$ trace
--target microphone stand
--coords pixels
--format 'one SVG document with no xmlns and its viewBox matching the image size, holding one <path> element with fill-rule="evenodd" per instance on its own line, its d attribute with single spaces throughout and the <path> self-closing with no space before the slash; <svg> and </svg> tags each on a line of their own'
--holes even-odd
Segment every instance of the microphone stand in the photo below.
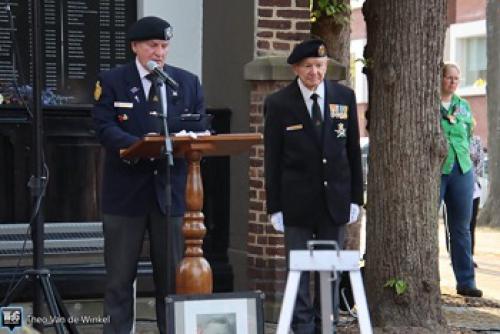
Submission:
<svg viewBox="0 0 500 334">
<path fill-rule="evenodd" d="M 32 231 L 31 235 L 33 244 L 33 268 L 25 270 L 13 287 L 8 291 L 1 302 L 0 307 L 8 306 L 14 301 L 18 293 L 24 290 L 28 282 L 33 283 L 33 325 L 38 331 L 44 333 L 45 322 L 54 324 L 56 334 L 65 334 L 65 328 L 71 334 L 78 333 L 75 323 L 69 320 L 70 315 L 64 304 L 62 299 L 51 279 L 51 271 L 44 266 L 44 228 L 43 201 L 45 194 L 45 187 L 48 181 L 43 171 L 44 165 L 43 143 L 44 139 L 43 126 L 43 114 L 41 94 L 43 88 L 42 73 L 42 38 L 41 34 L 42 28 L 41 1 L 31 0 L 32 12 L 32 26 L 33 38 L 32 45 L 33 83 L 32 100 L 33 118 L 32 122 L 33 130 L 34 172 L 28 184 L 35 204 L 33 215 L 30 221 Z M 42 310 L 44 296 L 51 317 L 45 317 Z"/>
<path fill-rule="evenodd" d="M 164 83 L 160 76 L 156 76 L 151 89 L 155 89 L 156 96 L 158 97 L 161 111 L 161 116 L 159 116 L 162 120 L 164 132 L 164 152 L 167 160 L 166 169 L 166 201 L 165 206 L 166 210 L 167 220 L 169 219 L 171 206 L 172 202 L 171 195 L 171 184 L 170 167 L 173 166 L 173 147 L 171 139 L 169 134 L 167 118 L 167 111 L 164 105 L 163 96 L 161 90 Z"/>
</svg>

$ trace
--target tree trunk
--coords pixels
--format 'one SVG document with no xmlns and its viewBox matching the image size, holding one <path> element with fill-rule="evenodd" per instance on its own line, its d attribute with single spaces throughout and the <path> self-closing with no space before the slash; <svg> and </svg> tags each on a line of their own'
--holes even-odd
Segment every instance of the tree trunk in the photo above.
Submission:
<svg viewBox="0 0 500 334">
<path fill-rule="evenodd" d="M 445 29 L 445 0 L 406 0 L 367 0 L 364 5 L 363 12 L 367 26 L 367 44 L 365 49 L 366 71 L 370 88 L 369 107 L 371 113 L 367 213 L 367 244 L 365 284 L 373 323 L 390 333 L 436 333 L 445 332 L 445 323 L 441 310 L 438 262 L 438 194 L 441 164 L 446 153 L 446 148 L 439 124 L 439 88 Z M 393 279 L 407 284 L 407 291 L 398 295 L 394 287 L 385 287 Z"/>
<path fill-rule="evenodd" d="M 311 26 L 311 33 L 316 36 L 320 37 L 325 42 L 329 56 L 346 67 L 346 75 L 347 73 L 346 81 L 349 82 L 350 75 L 349 71 L 350 67 L 350 23 L 341 24 L 332 17 L 324 16 L 320 16 Z M 347 0 L 340 0 L 336 2 L 347 4 L 349 6 L 351 1 Z M 314 0 L 313 5 L 314 10 L 316 7 L 317 0 Z M 350 12 L 347 12 L 344 17 L 350 18 Z"/>
<path fill-rule="evenodd" d="M 489 166 L 488 170 L 489 186 L 489 192 L 488 199 L 485 206 L 481 211 L 479 219 L 479 224 L 495 226 L 500 226 L 500 96 L 498 93 L 500 90 L 500 1 L 496 0 L 489 0 L 487 4 L 487 73 L 487 94 L 488 116 L 488 146 Z"/>
<path fill-rule="evenodd" d="M 332 17 L 322 16 L 312 23 L 311 28 L 311 33 L 316 36 L 320 37 L 326 44 L 329 56 L 338 62 L 346 68 L 346 76 L 344 84 L 350 85 L 350 24 L 348 23 L 342 24 Z M 360 244 L 361 214 L 358 222 L 347 226 L 346 231 L 344 247 L 345 249 L 354 250 L 359 250 Z M 341 0 L 337 2 L 343 3 L 349 6 L 351 1 L 347 0 Z M 316 9 L 317 5 L 317 0 L 313 1 L 313 9 Z M 350 17 L 350 11 L 343 16 L 349 19 Z"/>
</svg>

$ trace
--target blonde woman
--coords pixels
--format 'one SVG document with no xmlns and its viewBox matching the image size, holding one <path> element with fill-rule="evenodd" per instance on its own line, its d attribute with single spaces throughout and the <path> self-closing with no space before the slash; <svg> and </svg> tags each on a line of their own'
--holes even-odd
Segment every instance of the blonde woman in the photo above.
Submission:
<svg viewBox="0 0 500 334">
<path fill-rule="evenodd" d="M 442 72 L 441 91 L 441 104 L 440 108 L 442 129 L 448 144 L 448 154 L 442 168 L 440 195 L 440 202 L 444 201 L 446 205 L 447 221 L 450 239 L 450 250 L 453 269 L 457 283 L 457 293 L 464 296 L 477 297 L 482 297 L 482 291 L 476 287 L 474 266 L 471 251 L 471 241 L 470 224 L 472 212 L 474 182 L 473 177 L 473 165 L 470 155 L 470 146 L 472 130 L 472 115 L 468 102 L 455 94 L 460 78 L 460 70 L 457 65 L 449 63 L 444 65 Z"/>
</svg>

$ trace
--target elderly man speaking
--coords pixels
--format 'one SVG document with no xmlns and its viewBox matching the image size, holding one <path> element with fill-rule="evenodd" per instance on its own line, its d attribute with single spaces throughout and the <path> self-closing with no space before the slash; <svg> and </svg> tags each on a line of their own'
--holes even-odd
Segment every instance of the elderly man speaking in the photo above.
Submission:
<svg viewBox="0 0 500 334">
<path fill-rule="evenodd" d="M 196 76 L 184 70 L 165 64 L 172 36 L 172 26 L 161 18 L 151 16 L 140 19 L 130 28 L 128 36 L 135 58 L 132 62 L 100 74 L 95 89 L 94 96 L 96 101 L 92 112 L 98 139 L 106 150 L 102 186 L 102 206 L 107 282 L 104 303 L 104 313 L 111 321 L 104 326 L 104 333 L 130 333 L 133 321 L 133 283 L 136 277 L 138 260 L 146 231 L 150 240 L 150 255 L 153 267 L 153 275 L 156 291 L 156 311 L 158 327 L 161 333 L 165 333 L 165 308 L 164 299 L 167 294 L 175 293 L 175 270 L 183 253 L 182 224 L 185 207 L 185 190 L 187 171 L 185 159 L 174 159 L 167 176 L 168 159 L 144 159 L 127 161 L 120 158 L 120 150 L 130 146 L 149 134 L 165 134 L 164 120 L 158 116 L 167 112 L 168 134 L 184 130 L 202 130 L 198 122 L 182 122 L 182 114 L 196 115 L 205 113 L 201 85 Z M 171 181 L 171 192 L 167 193 L 166 185 L 168 175 Z"/>
</svg>

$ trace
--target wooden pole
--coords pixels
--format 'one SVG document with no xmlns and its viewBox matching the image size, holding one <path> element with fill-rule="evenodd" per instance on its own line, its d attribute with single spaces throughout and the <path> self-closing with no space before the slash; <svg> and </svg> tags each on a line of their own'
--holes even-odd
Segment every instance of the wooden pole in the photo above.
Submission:
<svg viewBox="0 0 500 334">
<path fill-rule="evenodd" d="M 202 179 L 200 169 L 200 162 L 202 155 L 202 150 L 193 149 L 186 152 L 185 156 L 188 163 L 188 172 L 186 188 L 186 211 L 184 216 L 183 233 L 185 241 L 185 252 L 184 257 L 177 269 L 176 278 L 176 292 L 179 294 L 207 294 L 212 293 L 213 285 L 212 271 L 209 263 L 203 256 L 203 239 L 206 234 L 206 229 L 204 223 L 204 216 L 202 212 L 203 204 L 203 190 Z"/>
</svg>

